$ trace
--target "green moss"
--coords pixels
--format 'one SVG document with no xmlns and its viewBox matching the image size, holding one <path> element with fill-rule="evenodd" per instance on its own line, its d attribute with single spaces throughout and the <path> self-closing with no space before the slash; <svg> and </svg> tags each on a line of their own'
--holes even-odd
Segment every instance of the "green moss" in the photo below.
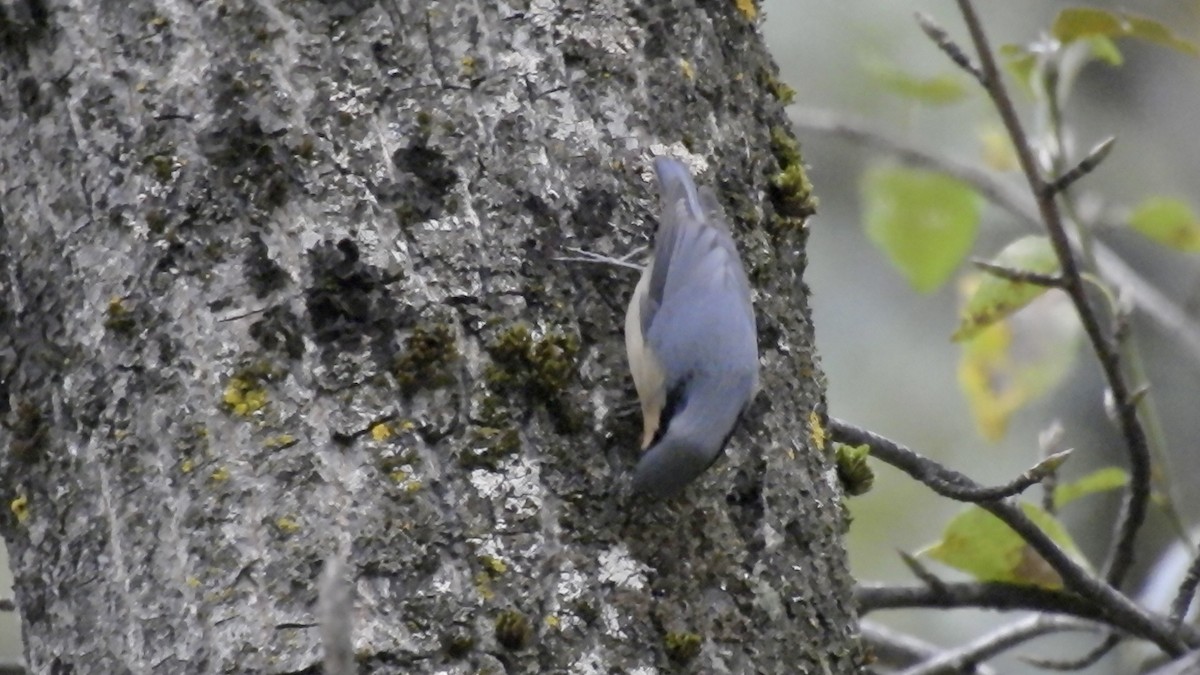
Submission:
<svg viewBox="0 0 1200 675">
<path fill-rule="evenodd" d="M 664 637 L 664 648 L 668 658 L 677 663 L 686 663 L 699 654 L 702 644 L 702 638 L 697 633 L 671 632 Z"/>
<path fill-rule="evenodd" d="M 758 83 L 769 91 L 774 98 L 784 105 L 789 105 L 794 102 L 795 96 L 795 90 L 787 84 L 777 78 L 777 74 L 768 68 L 764 68 L 759 71 Z"/>
<path fill-rule="evenodd" d="M 432 130 L 432 124 L 433 120 L 432 115 L 428 112 L 423 110 L 417 112 L 415 119 L 417 124 L 418 130 L 422 135 L 428 135 Z"/>
<path fill-rule="evenodd" d="M 145 214 L 145 220 L 148 229 L 152 234 L 161 235 L 166 231 L 166 227 L 168 220 L 166 213 L 160 209 L 154 209 Z"/>
<path fill-rule="evenodd" d="M 787 129 L 781 126 L 774 126 L 770 131 L 770 135 L 773 154 L 783 169 L 801 164 L 801 155 L 798 143 Z"/>
<path fill-rule="evenodd" d="M 867 460 L 869 453 L 868 445 L 852 446 L 841 444 L 836 444 L 836 464 L 838 478 L 845 492 L 851 496 L 856 496 L 866 493 L 873 487 L 874 473 Z"/>
<path fill-rule="evenodd" d="M 112 297 L 108 303 L 104 325 L 106 329 L 125 336 L 129 336 L 133 334 L 136 328 L 136 324 L 130 309 L 121 297 Z"/>
<path fill-rule="evenodd" d="M 437 324 L 427 327 L 417 326 L 405 341 L 404 351 L 393 360 L 393 371 L 402 389 L 407 395 L 420 389 L 446 386 L 454 381 L 454 374 L 452 368 L 459 358 L 454 332 L 448 324 Z"/>
<path fill-rule="evenodd" d="M 495 635 L 498 642 L 509 650 L 518 650 L 527 647 L 532 640 L 533 631 L 530 623 L 526 616 L 519 611 L 510 609 L 500 613 L 495 620 Z"/>
<path fill-rule="evenodd" d="M 296 155 L 300 158 L 306 160 L 311 160 L 315 154 L 315 141 L 311 135 L 305 135 L 300 141 L 295 150 Z"/>
<path fill-rule="evenodd" d="M 802 165 L 794 164 L 772 177 L 773 199 L 777 212 L 777 224 L 780 229 L 803 229 L 806 219 L 816 211 L 817 202 L 812 193 L 812 186 Z"/>
<path fill-rule="evenodd" d="M 466 627 L 454 627 L 442 637 L 442 646 L 447 655 L 458 660 L 464 657 L 474 649 L 475 645 L 475 637 Z"/>
<path fill-rule="evenodd" d="M 566 401 L 566 390 L 576 377 L 576 357 L 580 347 L 576 337 L 559 332 L 549 333 L 540 337 L 534 336 L 526 324 L 517 324 L 499 333 L 488 349 L 494 361 L 485 370 L 485 379 L 493 392 L 503 395 L 524 395 L 533 401 L 544 404 L 563 430 L 574 428 L 580 421 L 572 418 L 577 416 Z"/>
<path fill-rule="evenodd" d="M 169 154 L 157 154 L 151 156 L 147 159 L 147 163 L 156 179 L 162 183 L 167 183 L 172 179 L 176 166 L 176 161 L 175 157 Z"/>
<path fill-rule="evenodd" d="M 14 422 L 2 424 L 10 433 L 9 450 L 12 456 L 26 462 L 32 462 L 43 456 L 47 447 L 49 429 L 41 409 L 29 400 L 22 400 L 16 405 Z"/>
<path fill-rule="evenodd" d="M 490 427 L 479 427 L 475 429 L 476 448 L 463 453 L 460 457 L 460 464 L 467 469 L 484 468 L 495 471 L 501 460 L 515 453 L 520 447 L 520 437 L 518 432 L 513 428 L 502 429 Z"/>
</svg>

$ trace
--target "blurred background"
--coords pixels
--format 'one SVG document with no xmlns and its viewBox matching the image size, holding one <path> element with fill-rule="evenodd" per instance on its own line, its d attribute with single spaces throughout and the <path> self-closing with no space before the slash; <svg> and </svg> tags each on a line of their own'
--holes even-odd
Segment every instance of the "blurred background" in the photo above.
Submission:
<svg viewBox="0 0 1200 675">
<path fill-rule="evenodd" d="M 889 436 L 986 484 L 1005 483 L 1038 461 L 1038 433 L 1059 419 L 1065 430 L 1064 444 L 1077 450 L 1061 473 L 1066 480 L 1108 465 L 1125 466 L 1122 443 L 1103 410 L 1103 380 L 1090 348 L 1081 344 L 1071 375 L 1054 391 L 1017 414 L 1000 442 L 986 441 L 976 428 L 957 382 L 959 348 L 948 340 L 959 316 L 955 283 L 928 295 L 915 292 L 863 233 L 859 177 L 882 155 L 848 141 L 797 127 L 797 135 L 821 206 L 811 223 L 806 279 L 812 290 L 818 348 L 829 383 L 829 414 Z M 937 154 L 982 166 L 983 139 L 1000 121 L 980 90 L 953 105 L 933 106 L 898 97 L 879 84 L 881 66 L 923 77 L 960 73 L 912 20 L 916 10 L 930 15 L 962 45 L 968 41 L 955 3 L 945 1 L 880 2 L 876 0 L 764 0 L 762 29 L 781 70 L 781 79 L 795 89 L 794 118 L 826 110 Z M 1176 197 L 1199 209 L 1200 143 L 1200 59 L 1130 39 L 1117 41 L 1126 61 L 1120 68 L 1094 62 L 1085 68 L 1065 111 L 1080 155 L 1109 135 L 1117 136 L 1116 148 L 1103 165 L 1077 187 L 1077 194 L 1097 193 L 1111 207 L 1132 206 L 1151 194 Z M 856 578 L 865 581 L 915 583 L 896 551 L 917 551 L 938 540 L 942 527 L 961 508 L 889 467 L 877 464 L 874 490 L 849 501 L 854 518 L 849 537 L 850 560 Z M 1134 329 L 1161 420 L 1175 484 L 1177 507 L 1189 527 L 1199 522 L 1200 362 L 1173 336 L 1137 314 Z M 1200 258 L 1152 244 L 1135 233 L 1109 228 L 1096 235 L 1196 320 L 1200 303 Z M 944 646 L 959 646 L 1016 615 L 959 610 L 877 612 L 869 618 Z M 1012 0 L 976 3 L 994 48 L 1006 43 L 1029 44 L 1047 31 L 1058 11 L 1084 3 Z M 1105 493 L 1068 506 L 1061 515 L 1080 547 L 1098 568 L 1118 509 L 1118 493 Z M 1162 21 L 1184 39 L 1200 40 L 1200 1 L 1145 0 L 1123 7 L 1101 0 L 1086 5 L 1129 10 Z M 1022 231 L 1006 213 L 988 205 L 972 255 L 989 258 Z M 1140 539 L 1135 589 L 1175 534 L 1167 519 L 1154 509 Z M 1012 653 L 1068 659 L 1083 655 L 1099 641 L 1094 636 L 1047 637 Z M 1085 673 L 1132 673 L 1127 654 L 1108 658 Z M 1001 672 L 1033 672 L 1031 665 L 1010 658 L 996 663 Z M 932 562 L 929 567 L 945 579 L 966 578 Z M 1027 121 L 1032 100 L 1019 94 L 1016 99 Z"/>
</svg>

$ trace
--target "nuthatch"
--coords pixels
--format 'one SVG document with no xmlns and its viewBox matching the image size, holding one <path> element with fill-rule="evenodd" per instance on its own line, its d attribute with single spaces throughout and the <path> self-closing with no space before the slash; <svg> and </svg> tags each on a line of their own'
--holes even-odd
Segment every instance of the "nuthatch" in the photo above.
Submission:
<svg viewBox="0 0 1200 675">
<path fill-rule="evenodd" d="M 758 361 L 756 327 L 748 281 L 734 242 L 714 194 L 708 188 L 697 189 L 686 166 L 674 159 L 657 157 L 654 164 L 661 192 L 662 214 L 651 262 L 646 266 L 632 296 L 626 315 L 625 334 L 628 360 L 641 405 L 644 424 L 642 448 L 647 450 L 635 469 L 633 489 L 662 499 L 679 491 L 711 465 L 722 452 L 744 410 L 748 407 L 758 389 Z"/>
</svg>

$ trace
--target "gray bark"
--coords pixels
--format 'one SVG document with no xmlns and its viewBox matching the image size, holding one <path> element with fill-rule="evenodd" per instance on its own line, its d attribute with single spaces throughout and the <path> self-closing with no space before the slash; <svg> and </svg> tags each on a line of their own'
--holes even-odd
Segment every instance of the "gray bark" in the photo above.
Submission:
<svg viewBox="0 0 1200 675">
<path fill-rule="evenodd" d="M 774 68 L 753 23 L 731 0 L 511 2 L 224 2 L 3 0 L 0 21 L 0 492 L 29 667 L 36 672 L 319 672 L 323 636 L 344 635 L 349 620 L 357 668 L 371 672 L 645 672 L 675 666 L 694 672 L 856 672 L 862 659 L 841 538 L 847 523 L 815 425 L 824 395 L 802 275 L 806 194 L 770 185 L 790 160 L 782 105 L 772 94 Z M 677 501 L 649 505 L 627 494 L 640 426 L 623 355 L 621 324 L 634 273 L 553 260 L 568 245 L 620 255 L 648 241 L 656 221 L 648 157 L 685 148 L 710 161 L 702 180 L 716 184 L 756 287 L 764 389 L 724 457 Z M 342 596 L 317 603 L 324 561 L 344 555 L 353 612 Z"/>
</svg>

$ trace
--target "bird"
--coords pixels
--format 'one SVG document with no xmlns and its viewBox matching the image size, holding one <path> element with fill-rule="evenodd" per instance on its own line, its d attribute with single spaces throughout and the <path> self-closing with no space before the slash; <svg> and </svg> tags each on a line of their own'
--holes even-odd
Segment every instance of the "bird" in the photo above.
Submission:
<svg viewBox="0 0 1200 675">
<path fill-rule="evenodd" d="M 660 499 L 674 496 L 701 474 L 719 457 L 759 388 L 757 332 L 750 287 L 739 253 L 716 197 L 708 187 L 697 188 L 687 167 L 677 159 L 661 156 L 654 159 L 654 169 L 660 189 L 661 213 L 652 255 L 635 288 L 626 312 L 625 335 L 627 357 L 643 415 L 642 454 L 633 474 L 633 491 Z"/>
</svg>

